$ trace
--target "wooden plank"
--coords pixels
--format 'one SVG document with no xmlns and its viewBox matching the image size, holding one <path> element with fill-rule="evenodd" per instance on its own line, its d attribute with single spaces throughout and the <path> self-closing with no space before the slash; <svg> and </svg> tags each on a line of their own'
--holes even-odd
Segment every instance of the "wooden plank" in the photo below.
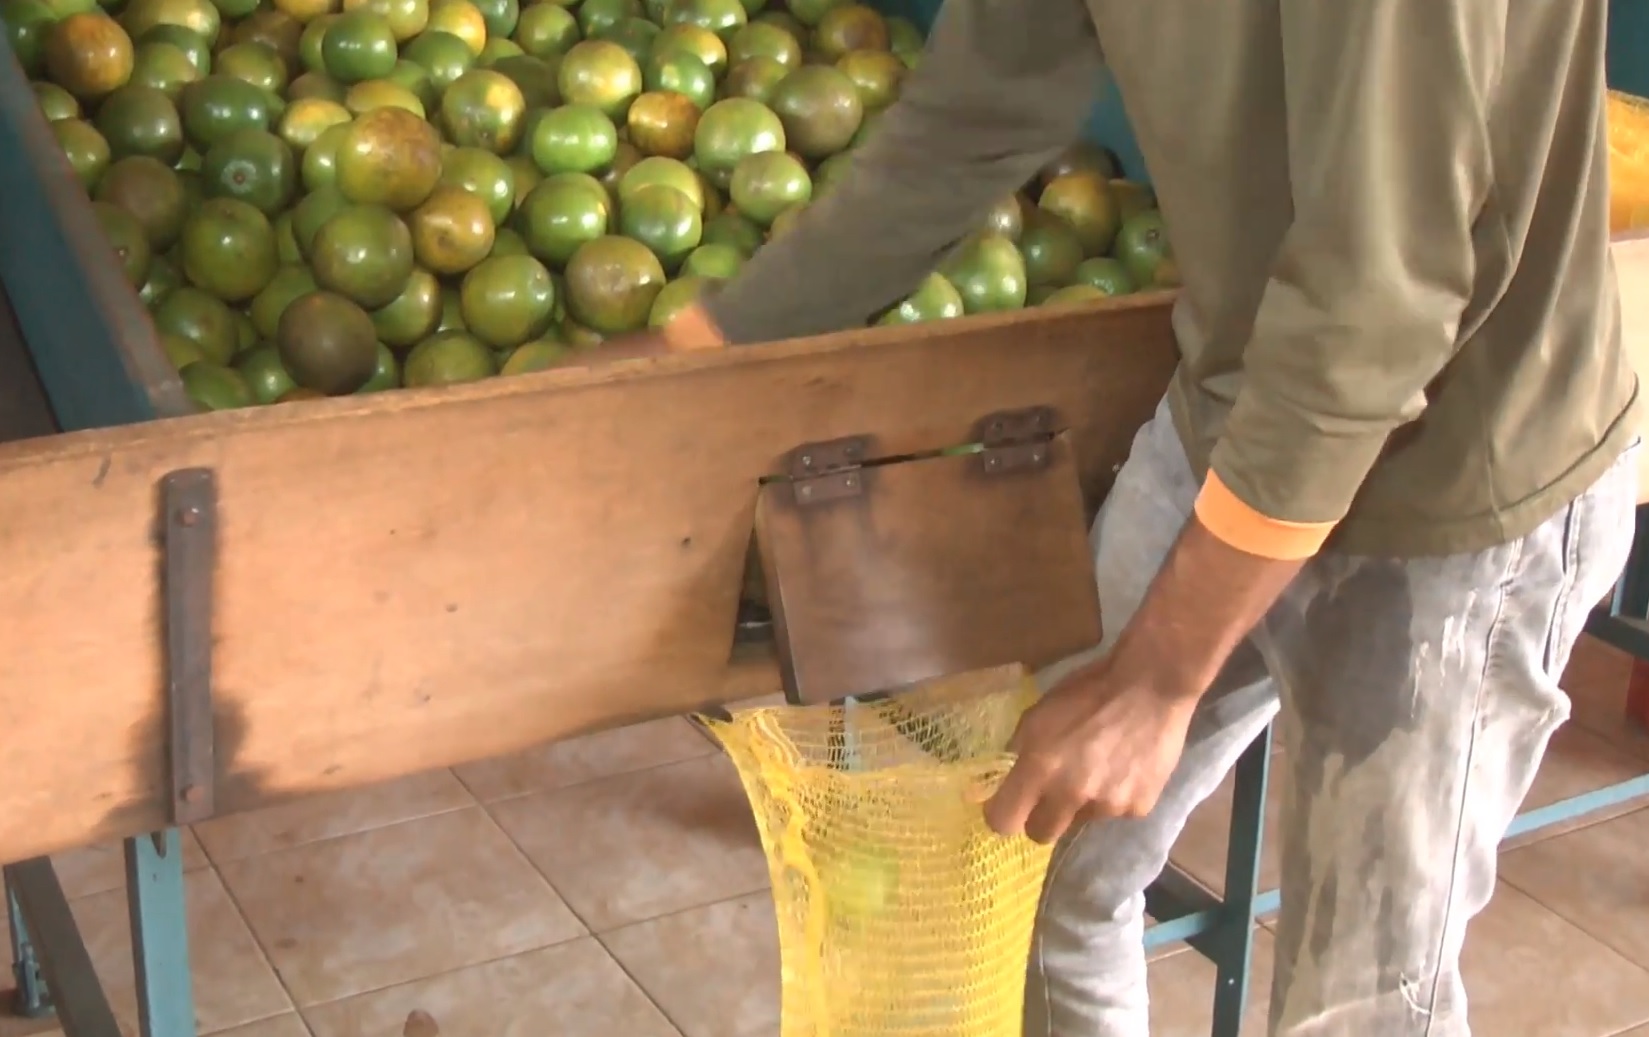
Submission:
<svg viewBox="0 0 1649 1037">
<path fill-rule="evenodd" d="M 829 492 L 836 477 L 764 485 L 758 501 L 756 519 L 785 688 L 797 702 L 825 702 L 907 687 L 949 675 L 1016 663 L 1038 669 L 1097 644 L 1102 630 L 1083 501 L 1069 442 L 1060 436 L 1034 445 L 1041 460 L 1016 470 L 1004 454 L 930 457 L 852 470 L 842 496 Z"/>
<path fill-rule="evenodd" d="M 881 329 L 731 352 L 534 375 L 462 386 L 200 416 L 0 445 L 0 708 L 8 732 L 0 747 L 0 861 L 155 829 L 165 822 L 166 768 L 155 518 L 157 482 L 170 470 L 204 465 L 219 472 L 221 518 L 215 665 L 221 810 L 230 811 L 518 750 L 537 743 L 751 693 L 762 664 L 728 667 L 736 605 L 759 480 L 795 444 L 872 431 L 891 454 L 963 442 L 983 414 L 1045 404 L 1070 417 L 1069 433 L 1091 496 L 1103 487 L 1156 402 L 1176 360 L 1165 297 L 1157 295 L 1091 309 L 1029 314 L 912 329 Z"/>
<path fill-rule="evenodd" d="M 1642 384 L 1649 385 L 1649 233 L 1637 232 L 1615 237 L 1613 252 L 1621 303 L 1623 340 Z M 1639 504 L 1649 503 L 1649 448 L 1639 454 Z"/>
</svg>

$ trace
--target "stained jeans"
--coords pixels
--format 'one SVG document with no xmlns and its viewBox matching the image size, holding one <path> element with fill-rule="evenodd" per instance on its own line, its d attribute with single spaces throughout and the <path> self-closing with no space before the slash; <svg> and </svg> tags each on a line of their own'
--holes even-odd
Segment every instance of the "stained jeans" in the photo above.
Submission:
<svg viewBox="0 0 1649 1037">
<path fill-rule="evenodd" d="M 1568 717 L 1570 704 L 1557 682 L 1591 607 L 1606 594 L 1624 565 L 1632 534 L 1637 472 L 1630 456 L 1616 463 L 1594 486 L 1526 538 L 1478 553 L 1405 560 L 1324 553 L 1311 562 L 1232 660 L 1195 715 L 1185 753 L 1156 809 L 1146 818 L 1090 824 L 1057 847 L 1044 892 L 1027 985 L 1026 1037 L 1148 1037 L 1143 891 L 1161 870 L 1191 810 L 1215 790 L 1244 749 L 1281 710 L 1282 884 L 1269 1034 L 1278 1037 L 1464 1037 L 1469 1034 L 1459 960 L 1468 922 L 1485 907 L 1495 887 L 1497 846 L 1532 781 L 1551 734 Z M 1198 487 L 1165 406 L 1140 433 L 1092 532 L 1096 574 L 1109 636 L 1127 623 L 1191 511 Z M 1066 661 L 1039 676 L 1045 687 L 1093 654 Z"/>
</svg>

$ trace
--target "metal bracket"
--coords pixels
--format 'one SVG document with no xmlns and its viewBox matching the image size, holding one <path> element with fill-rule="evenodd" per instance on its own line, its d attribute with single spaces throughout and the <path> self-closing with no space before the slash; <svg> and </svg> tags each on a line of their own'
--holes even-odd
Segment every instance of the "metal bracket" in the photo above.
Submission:
<svg viewBox="0 0 1649 1037">
<path fill-rule="evenodd" d="M 171 814 L 174 825 L 192 824 L 211 817 L 215 809 L 215 745 L 211 681 L 213 594 L 218 520 L 216 476 L 212 469 L 197 468 L 173 471 L 161 479 L 163 576 L 170 741 Z"/>
<path fill-rule="evenodd" d="M 985 474 L 994 475 L 1046 468 L 1050 455 L 1048 444 L 1057 431 L 1056 413 L 1051 407 L 1039 406 L 1021 410 L 997 412 L 983 418 L 976 427 L 975 438 L 984 447 L 978 456 Z"/>
<path fill-rule="evenodd" d="M 853 436 L 840 439 L 803 445 L 790 452 L 787 468 L 797 506 L 809 506 L 840 499 L 861 496 L 864 487 L 861 467 L 868 454 L 870 443 L 869 436 Z"/>
</svg>

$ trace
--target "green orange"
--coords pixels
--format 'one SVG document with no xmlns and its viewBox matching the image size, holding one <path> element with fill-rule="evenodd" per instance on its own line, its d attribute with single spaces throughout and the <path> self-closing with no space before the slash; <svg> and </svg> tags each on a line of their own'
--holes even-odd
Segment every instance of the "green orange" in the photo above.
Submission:
<svg viewBox="0 0 1649 1037">
<path fill-rule="evenodd" d="M 733 169 L 743 158 L 756 153 L 786 150 L 786 131 L 778 116 L 771 110 L 756 101 L 743 98 L 730 98 L 717 102 L 704 112 L 695 132 L 694 156 L 700 171 L 717 187 L 726 187 L 730 182 Z"/>
<path fill-rule="evenodd" d="M 960 318 L 966 313 L 962 298 L 953 285 L 938 273 L 930 273 L 915 292 L 880 316 L 876 323 L 884 325 L 921 323 L 936 320 Z"/>
<path fill-rule="evenodd" d="M 280 318 L 292 301 L 319 288 L 307 267 L 300 265 L 283 265 L 264 288 L 253 298 L 249 312 L 253 325 L 259 336 L 266 340 L 273 340 L 277 332 Z"/>
<path fill-rule="evenodd" d="M 719 242 L 702 244 L 687 256 L 680 270 L 683 276 L 693 276 L 717 280 L 724 280 L 735 276 L 746 260 L 746 255 L 733 245 Z"/>
<path fill-rule="evenodd" d="M 728 42 L 728 59 L 730 67 L 735 67 L 742 62 L 755 57 L 769 58 L 785 68 L 797 68 L 802 64 L 802 49 L 796 37 L 778 26 L 765 22 L 754 22 L 737 29 Z"/>
<path fill-rule="evenodd" d="M 410 113 L 422 121 L 426 118 L 426 109 L 423 101 L 415 92 L 400 83 L 387 79 L 375 79 L 357 83 L 350 86 L 345 94 L 343 104 L 355 116 L 385 108 L 397 108 Z"/>
<path fill-rule="evenodd" d="M 81 113 L 79 102 L 63 88 L 48 82 L 33 82 L 31 86 L 36 95 L 42 114 L 49 122 L 80 117 Z"/>
<path fill-rule="evenodd" d="M 858 3 L 849 3 L 834 8 L 823 15 L 815 27 L 811 42 L 814 49 L 828 61 L 836 61 L 848 53 L 859 50 L 888 51 L 890 44 L 889 29 L 882 15 L 871 7 Z"/>
<path fill-rule="evenodd" d="M 756 56 L 742 61 L 731 68 L 720 86 L 719 96 L 723 98 L 745 98 L 757 101 L 765 105 L 770 102 L 777 87 L 791 71 L 772 57 Z"/>
<path fill-rule="evenodd" d="M 532 255 L 557 268 L 567 264 L 581 246 L 607 235 L 612 219 L 612 203 L 606 190 L 599 181 L 585 174 L 561 174 L 547 178 L 534 188 L 521 207 L 516 223 Z"/>
<path fill-rule="evenodd" d="M 152 87 L 174 98 L 180 94 L 184 86 L 201 78 L 204 73 L 197 67 L 183 49 L 171 43 L 153 41 L 139 43 L 135 50 L 133 71 L 127 85 Z"/>
<path fill-rule="evenodd" d="M 146 155 L 169 165 L 175 164 L 183 154 L 185 144 L 182 118 L 171 98 L 158 88 L 129 84 L 110 94 L 97 109 L 96 124 L 99 131 L 108 143 L 112 157 L 119 158 L 131 155 Z"/>
<path fill-rule="evenodd" d="M 178 336 L 193 343 L 205 358 L 220 363 L 228 363 L 239 347 L 235 312 L 219 298 L 192 286 L 185 285 L 176 288 L 164 298 L 152 313 L 152 318 L 159 332 Z"/>
<path fill-rule="evenodd" d="M 1074 230 L 1063 220 L 1040 214 L 1025 224 L 1018 243 L 1024 259 L 1028 283 L 1032 286 L 1052 285 L 1063 286 L 1072 283 L 1078 266 L 1084 259 L 1084 249 Z"/>
<path fill-rule="evenodd" d="M 428 0 L 343 0 L 345 12 L 363 8 L 383 17 L 389 25 L 398 43 L 412 39 L 424 31 L 429 22 L 430 10 Z"/>
<path fill-rule="evenodd" d="M 433 192 L 442 172 L 441 142 L 434 128 L 415 115 L 395 106 L 368 111 L 354 120 L 340 138 L 335 157 L 335 183 L 342 196 L 355 203 L 383 205 L 397 212 L 406 212 L 420 205 Z"/>
<path fill-rule="evenodd" d="M 445 89 L 439 113 L 449 141 L 460 146 L 478 147 L 502 156 L 513 151 L 521 139 L 525 128 L 526 103 L 520 87 L 511 79 L 496 71 L 476 68 L 465 73 Z"/>
<path fill-rule="evenodd" d="M 185 196 L 177 174 L 159 160 L 146 156 L 129 156 L 113 162 L 99 180 L 94 197 L 124 209 L 135 217 L 144 230 L 153 252 L 157 254 L 169 250 L 180 234 L 185 214 Z"/>
<path fill-rule="evenodd" d="M 576 19 L 566 8 L 553 3 L 541 2 L 531 4 L 522 10 L 512 38 L 527 54 L 542 58 L 562 55 L 582 38 Z"/>
<path fill-rule="evenodd" d="M 502 366 L 498 374 L 505 376 L 524 374 L 550 369 L 567 363 L 576 355 L 572 347 L 565 343 L 545 338 L 523 344 L 512 352 L 508 360 Z"/>
<path fill-rule="evenodd" d="M 486 202 L 495 224 L 501 224 L 508 218 L 520 193 L 509 161 L 484 149 L 471 147 L 460 147 L 447 152 L 444 157 L 439 183 L 462 188 L 475 194 Z"/>
<path fill-rule="evenodd" d="M 428 74 L 430 81 L 437 93 L 444 91 L 451 83 L 475 66 L 476 54 L 463 39 L 454 34 L 431 28 L 410 41 L 403 50 L 403 58 L 422 67 Z"/>
<path fill-rule="evenodd" d="M 676 270 L 688 254 L 700 244 L 703 228 L 701 208 L 687 195 L 673 187 L 657 184 L 636 188 L 625 199 L 619 210 L 621 231 L 623 235 L 646 246 L 658 259 L 666 271 Z"/>
<path fill-rule="evenodd" d="M 630 105 L 626 126 L 630 139 L 643 155 L 685 159 L 693 154 L 696 130 L 701 117 L 701 108 L 692 98 L 680 93 L 661 91 L 643 93 Z"/>
<path fill-rule="evenodd" d="M 1123 261 L 1113 257 L 1097 257 L 1083 260 L 1074 271 L 1072 283 L 1091 286 L 1110 296 L 1129 294 L 1137 290 L 1138 286 Z"/>
<path fill-rule="evenodd" d="M 557 74 L 560 93 L 565 103 L 584 103 L 598 108 L 616 122 L 624 118 L 631 103 L 643 91 L 643 78 L 640 66 L 630 54 L 617 44 L 604 40 L 586 40 L 571 47 L 563 57 Z"/>
<path fill-rule="evenodd" d="M 304 187 L 309 191 L 315 191 L 325 187 L 334 187 L 336 179 L 336 162 L 338 150 L 348 129 L 348 123 L 341 123 L 323 129 L 304 151 L 301 166 L 301 177 Z"/>
<path fill-rule="evenodd" d="M 713 32 L 698 25 L 682 23 L 667 25 L 655 39 L 651 57 L 659 60 L 676 53 L 686 53 L 698 58 L 718 78 L 729 66 L 726 43 Z"/>
<path fill-rule="evenodd" d="M 51 80 L 81 100 L 94 100 L 105 96 L 126 83 L 133 70 L 134 50 L 131 38 L 119 23 L 101 12 L 72 14 L 51 26 L 46 32 L 42 48 L 44 65 Z"/>
<path fill-rule="evenodd" d="M 496 228 L 485 201 L 477 195 L 457 187 L 441 186 L 417 209 L 412 212 L 408 220 L 416 261 L 439 275 L 457 275 L 468 271 L 491 253 L 495 242 Z"/>
<path fill-rule="evenodd" d="M 703 211 L 705 198 L 702 184 L 693 169 L 677 159 L 661 157 L 646 157 L 637 162 L 618 179 L 617 196 L 622 206 L 632 193 L 642 187 L 658 184 L 674 188 L 692 199 L 696 207 Z"/>
<path fill-rule="evenodd" d="M 415 268 L 400 296 L 385 306 L 372 312 L 371 317 L 380 341 L 394 348 L 408 348 L 437 331 L 441 319 L 442 301 L 441 285 L 434 274 L 421 268 Z"/>
<path fill-rule="evenodd" d="M 1021 309 L 1026 301 L 1028 287 L 1024 260 L 1013 242 L 1003 236 L 987 233 L 973 236 L 946 258 L 939 270 L 960 294 L 967 314 Z"/>
<path fill-rule="evenodd" d="M 662 328 L 684 309 L 696 302 L 710 282 L 707 278 L 692 276 L 683 276 L 667 283 L 656 297 L 649 313 L 647 324 L 652 328 Z"/>
<path fill-rule="evenodd" d="M 201 411 L 216 411 L 252 406 L 256 401 L 250 388 L 240 374 L 232 368 L 205 360 L 187 364 L 179 372 L 186 393 Z"/>
<path fill-rule="evenodd" d="M 611 118 L 591 104 L 571 103 L 545 113 L 534 123 L 528 144 L 536 167 L 546 176 L 567 172 L 596 173 L 610 165 L 617 153 L 618 134 Z"/>
<path fill-rule="evenodd" d="M 426 32 L 441 32 L 448 33 L 462 40 L 474 56 L 478 56 L 484 48 L 487 36 L 486 18 L 479 8 L 466 0 L 432 0 Z"/>
<path fill-rule="evenodd" d="M 788 152 L 770 151 L 745 156 L 734 168 L 730 184 L 730 196 L 740 212 L 759 225 L 768 226 L 786 209 L 809 202 L 812 194 L 812 182 L 804 164 Z"/>
<path fill-rule="evenodd" d="M 90 124 L 78 119 L 66 119 L 51 123 L 51 130 L 70 165 L 83 187 L 89 191 L 96 185 L 111 161 L 111 147 L 105 137 Z"/>
<path fill-rule="evenodd" d="M 332 100 L 315 97 L 307 97 L 292 100 L 280 118 L 277 130 L 280 136 L 294 152 L 301 154 L 313 144 L 323 131 L 333 126 L 351 122 L 352 115 L 342 104 Z"/>
<path fill-rule="evenodd" d="M 328 185 L 316 188 L 299 201 L 290 214 L 293 237 L 300 251 L 306 260 L 312 256 L 314 240 L 321 227 L 334 216 L 350 205 L 336 188 Z"/>
<path fill-rule="evenodd" d="M 407 388 L 455 385 L 491 377 L 497 373 L 497 364 L 492 349 L 475 337 L 462 330 L 443 330 L 418 343 L 409 353 L 403 366 L 403 383 Z"/>
<path fill-rule="evenodd" d="M 1038 200 L 1038 208 L 1061 218 L 1072 227 L 1087 256 L 1099 256 L 1108 252 L 1116 238 L 1120 221 L 1115 203 L 1111 195 L 1107 178 L 1094 171 L 1076 171 L 1057 176 L 1046 183 Z"/>
<path fill-rule="evenodd" d="M 646 91 L 668 91 L 689 97 L 700 110 L 708 108 L 714 102 L 716 94 L 716 78 L 714 73 L 700 57 L 682 47 L 661 53 L 653 52 L 643 64 L 643 86 Z"/>
<path fill-rule="evenodd" d="M 644 15 L 644 9 L 639 0 L 582 0 L 576 5 L 581 30 L 586 38 L 595 38 L 627 19 Z"/>
<path fill-rule="evenodd" d="M 147 278 L 152 252 L 145 230 L 135 217 L 123 209 L 107 202 L 92 202 L 93 210 L 106 240 L 114 252 L 119 265 L 127 281 L 134 289 L 141 288 Z"/>
<path fill-rule="evenodd" d="M 486 258 L 465 275 L 460 291 L 460 305 L 464 323 L 470 334 L 493 348 L 512 348 L 541 335 L 550 327 L 555 307 L 555 289 L 548 270 L 531 255 L 505 255 Z"/>
<path fill-rule="evenodd" d="M 373 377 L 378 367 L 378 346 L 375 328 L 365 310 L 349 299 L 328 291 L 314 291 L 289 302 L 280 319 L 275 342 L 284 366 L 298 385 L 329 395 L 343 395 L 356 391 Z"/>
<path fill-rule="evenodd" d="M 183 272 L 191 283 L 227 302 L 241 302 L 251 299 L 273 278 L 278 267 L 278 250 L 272 225 L 262 211 L 247 203 L 234 198 L 207 198 L 186 218 L 179 242 L 179 255 Z"/>
<path fill-rule="evenodd" d="M 658 25 L 640 17 L 629 17 L 598 33 L 595 38 L 614 43 L 620 46 L 639 64 L 643 63 L 650 54 L 654 43 L 661 30 Z"/>
<path fill-rule="evenodd" d="M 773 111 L 782 122 L 788 147 L 810 161 L 823 159 L 847 147 L 864 119 L 864 108 L 858 90 L 846 74 L 830 65 L 810 65 L 794 70 L 775 86 L 770 101 Z"/>
<path fill-rule="evenodd" d="M 668 25 L 686 24 L 696 26 L 713 32 L 726 43 L 748 22 L 748 15 L 741 0 L 671 0 L 665 11 L 664 23 Z"/>
<path fill-rule="evenodd" d="M 326 28 L 320 45 L 325 70 L 330 77 L 345 84 L 384 78 L 392 72 L 398 59 L 398 46 L 394 31 L 386 17 L 366 9 L 358 9 L 341 14 Z"/>
<path fill-rule="evenodd" d="M 657 257 L 641 243 L 625 237 L 605 236 L 582 244 L 568 262 L 565 276 L 568 312 L 573 319 L 607 336 L 638 330 L 645 326 L 653 304 L 666 281 L 665 273 Z"/>
<path fill-rule="evenodd" d="M 1144 287 L 1172 287 L 1177 281 L 1177 274 L 1171 279 L 1162 277 L 1164 268 L 1172 265 L 1172 255 L 1166 226 L 1160 211 L 1149 209 L 1137 213 L 1122 224 L 1115 240 L 1116 253 L 1135 284 Z"/>
<path fill-rule="evenodd" d="M 233 44 L 219 51 L 214 60 L 214 71 L 240 79 L 274 94 L 281 94 L 285 90 L 289 80 L 289 72 L 281 56 L 269 45 L 259 42 L 242 42 Z"/>
<path fill-rule="evenodd" d="M 261 405 L 272 404 L 297 387 L 274 346 L 262 346 L 246 353 L 237 360 L 235 368 L 247 385 L 255 402 Z"/>
<path fill-rule="evenodd" d="M 282 139 L 266 130 L 249 128 L 232 132 L 214 143 L 203 158 L 202 174 L 207 196 L 233 198 L 250 203 L 266 215 L 273 216 L 288 206 L 295 195 L 297 180 L 297 164 L 290 148 Z"/>
<path fill-rule="evenodd" d="M 185 87 L 180 96 L 178 106 L 185 136 L 189 144 L 203 153 L 219 140 L 240 129 L 268 129 L 273 123 L 273 97 L 265 91 L 235 77 L 213 74 Z"/>
<path fill-rule="evenodd" d="M 388 208 L 377 205 L 352 205 L 335 213 L 316 233 L 308 256 L 318 285 L 343 296 L 367 309 L 374 309 L 388 304 L 401 294 L 411 276 L 414 265 L 414 251 L 411 235 L 406 225 Z"/>
</svg>

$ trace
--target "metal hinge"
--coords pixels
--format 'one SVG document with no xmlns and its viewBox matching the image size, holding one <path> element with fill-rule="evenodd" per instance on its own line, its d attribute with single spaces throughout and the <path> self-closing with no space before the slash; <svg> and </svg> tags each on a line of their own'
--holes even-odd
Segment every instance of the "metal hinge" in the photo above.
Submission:
<svg viewBox="0 0 1649 1037">
<path fill-rule="evenodd" d="M 863 491 L 863 474 L 860 468 L 867 456 L 870 442 L 868 436 L 853 436 L 840 439 L 804 445 L 791 452 L 787 467 L 796 504 L 803 506 L 862 495 Z"/>
<path fill-rule="evenodd" d="M 1051 441 L 1057 430 L 1056 414 L 1052 408 L 1040 406 L 1021 410 L 1000 412 L 986 416 L 976 427 L 976 438 L 983 448 L 979 455 L 984 473 L 992 475 L 1045 468 L 1049 462 Z"/>
</svg>

